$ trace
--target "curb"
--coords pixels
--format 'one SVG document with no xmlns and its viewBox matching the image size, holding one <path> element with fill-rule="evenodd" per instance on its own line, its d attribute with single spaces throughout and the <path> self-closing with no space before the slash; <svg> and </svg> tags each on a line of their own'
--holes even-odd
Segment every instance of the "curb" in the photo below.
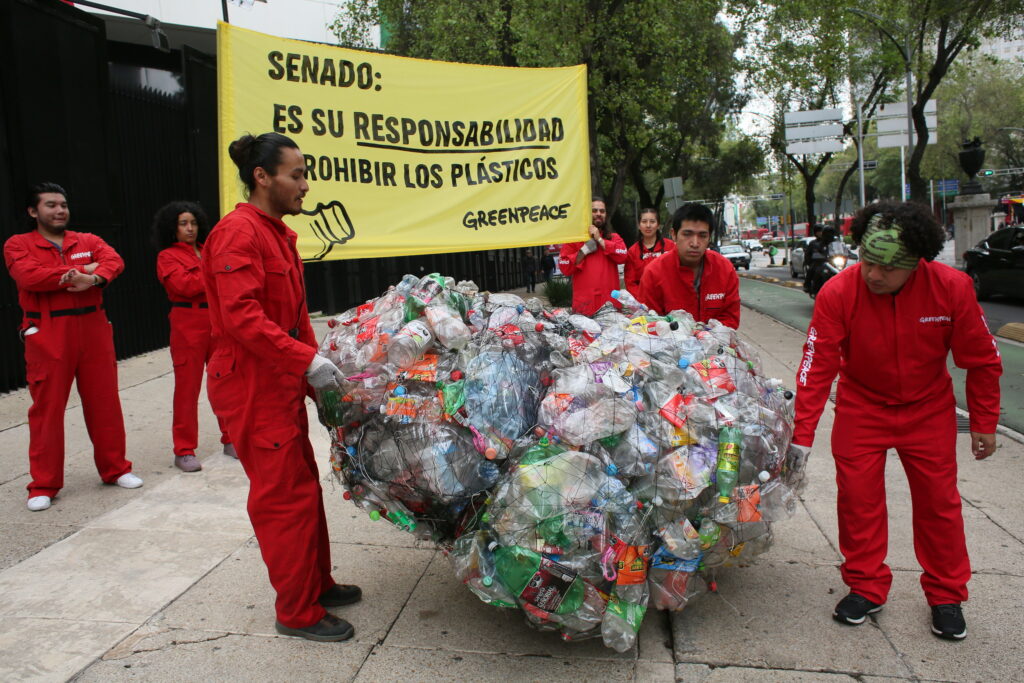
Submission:
<svg viewBox="0 0 1024 683">
<path fill-rule="evenodd" d="M 756 274 L 744 273 L 738 275 L 748 279 L 756 280 L 791 288 L 802 288 L 802 283 L 791 280 L 784 280 L 775 277 Z"/>
</svg>

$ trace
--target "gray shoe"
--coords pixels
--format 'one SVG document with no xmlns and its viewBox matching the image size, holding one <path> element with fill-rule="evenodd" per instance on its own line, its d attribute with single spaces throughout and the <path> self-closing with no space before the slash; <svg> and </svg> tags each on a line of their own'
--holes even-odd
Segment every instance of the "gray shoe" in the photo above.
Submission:
<svg viewBox="0 0 1024 683">
<path fill-rule="evenodd" d="M 202 469 L 201 463 L 198 460 L 194 454 L 188 454 L 183 456 L 175 456 L 174 462 L 175 466 L 185 472 L 196 472 Z"/>
<path fill-rule="evenodd" d="M 223 449 L 224 454 L 233 458 L 238 459 L 237 453 L 232 443 L 227 443 L 229 444 L 224 444 Z"/>
<path fill-rule="evenodd" d="M 317 623 L 305 628 L 292 628 L 284 626 L 279 622 L 275 622 L 275 628 L 279 634 L 298 637 L 320 642 L 336 642 L 350 639 L 354 634 L 354 628 L 346 621 L 328 613 Z"/>
</svg>

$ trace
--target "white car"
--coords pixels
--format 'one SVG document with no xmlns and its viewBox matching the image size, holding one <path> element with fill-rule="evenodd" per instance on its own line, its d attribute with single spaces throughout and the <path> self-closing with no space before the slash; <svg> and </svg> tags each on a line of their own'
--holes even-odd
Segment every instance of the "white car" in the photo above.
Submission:
<svg viewBox="0 0 1024 683">
<path fill-rule="evenodd" d="M 755 239 L 742 239 L 741 243 L 750 253 L 763 251 L 763 246 L 759 240 Z"/>
</svg>

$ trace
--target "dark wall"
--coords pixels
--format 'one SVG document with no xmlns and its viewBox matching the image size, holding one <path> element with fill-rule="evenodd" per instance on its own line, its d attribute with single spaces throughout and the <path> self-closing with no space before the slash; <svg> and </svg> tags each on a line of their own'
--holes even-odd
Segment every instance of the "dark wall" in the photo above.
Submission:
<svg viewBox="0 0 1024 683">
<path fill-rule="evenodd" d="M 0 205 L 4 214 L 0 239 L 31 229 L 23 205 L 27 187 L 44 179 L 59 183 L 69 192 L 70 229 L 95 233 L 107 241 L 125 260 L 126 270 L 105 292 L 108 315 L 114 325 L 116 352 L 120 359 L 165 346 L 168 339 L 167 298 L 155 275 L 155 254 L 149 243 L 149 225 L 155 210 L 172 199 L 198 200 L 216 221 L 218 201 L 216 71 L 215 58 L 189 48 L 166 55 L 144 46 L 107 42 L 102 19 L 55 0 L 0 0 L 0 152 Z M 310 311 L 338 312 L 376 296 L 409 272 L 420 275 L 432 272 L 473 280 L 483 289 L 500 290 L 522 286 L 521 249 L 310 264 L 305 268 Z M 24 385 L 23 351 L 17 332 L 21 319 L 14 283 L 8 276 L 0 276 L 0 392 Z M 171 72 L 179 88 L 170 94 L 143 87 L 138 76 L 145 67 Z"/>
</svg>

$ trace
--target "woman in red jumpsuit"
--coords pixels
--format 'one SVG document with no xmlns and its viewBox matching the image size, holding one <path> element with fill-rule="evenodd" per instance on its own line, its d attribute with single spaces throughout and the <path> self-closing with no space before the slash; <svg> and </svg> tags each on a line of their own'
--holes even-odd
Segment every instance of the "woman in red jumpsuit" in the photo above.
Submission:
<svg viewBox="0 0 1024 683">
<path fill-rule="evenodd" d="M 635 297 L 640 298 L 640 281 L 646 266 L 655 259 L 668 251 L 672 251 L 675 245 L 672 240 L 661 236 L 659 219 L 657 210 L 653 208 L 645 208 L 640 211 L 638 226 L 640 237 L 637 242 L 628 248 L 624 274 L 625 287 Z"/>
<path fill-rule="evenodd" d="M 208 307 L 200 266 L 202 245 L 209 230 L 209 221 L 199 204 L 183 201 L 173 201 L 156 212 L 152 228 L 152 239 L 159 252 L 157 259 L 157 276 L 167 292 L 171 307 L 169 318 L 171 326 L 170 347 L 175 379 L 172 426 L 174 465 L 185 472 L 199 471 L 203 468 L 194 453 L 198 443 L 198 401 L 204 370 L 213 352 Z M 223 421 L 218 417 L 224 453 L 237 457 Z"/>
<path fill-rule="evenodd" d="M 349 623 L 324 610 L 360 600 L 362 591 L 356 586 L 336 584 L 331 575 L 331 553 L 318 470 L 309 438 L 305 399 L 312 391 L 338 390 L 341 372 L 331 361 L 317 354 L 317 345 L 306 306 L 302 264 L 296 247 L 297 235 L 280 219 L 301 213 L 303 197 L 308 190 L 305 160 L 294 142 L 281 134 L 268 133 L 255 137 L 247 134 L 230 144 L 229 152 L 248 191 L 249 202 L 239 204 L 214 227 L 206 244 L 202 266 L 216 348 L 207 369 L 210 398 L 215 411 L 224 417 L 249 481 L 248 513 L 276 595 L 277 632 L 319 641 L 339 641 L 351 638 L 355 631 Z"/>
<path fill-rule="evenodd" d="M 851 592 L 835 606 L 834 619 L 855 626 L 883 608 L 893 575 L 886 563 L 888 529 L 884 472 L 889 448 L 895 450 L 909 482 L 913 512 L 914 549 L 923 571 L 920 582 L 932 614 L 932 632 L 939 637 L 958 641 L 967 635 L 961 604 L 968 599 L 967 583 L 971 575 L 957 483 L 955 400 L 946 361 L 951 351 L 956 365 L 967 370 L 966 387 L 973 455 L 980 460 L 994 453 L 999 408 L 1000 356 L 967 274 L 931 260 L 942 250 L 944 234 L 929 209 L 919 204 L 884 202 L 865 207 L 854 219 L 851 231 L 860 248 L 861 262 L 827 281 L 817 297 L 797 378 L 796 419 L 789 466 L 802 466 L 835 376 L 839 375 L 831 445 L 836 467 L 839 546 L 844 558 L 840 574 Z"/>
</svg>

